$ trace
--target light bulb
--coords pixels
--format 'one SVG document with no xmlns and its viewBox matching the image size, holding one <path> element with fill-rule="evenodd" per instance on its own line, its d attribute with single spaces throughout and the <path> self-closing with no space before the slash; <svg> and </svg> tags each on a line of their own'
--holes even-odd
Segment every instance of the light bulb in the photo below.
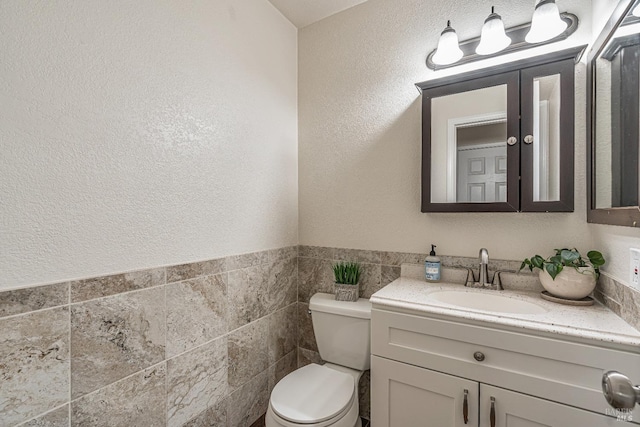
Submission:
<svg viewBox="0 0 640 427">
<path fill-rule="evenodd" d="M 560 16 L 559 10 L 554 0 L 541 0 L 536 6 L 532 19 L 531 28 L 525 38 L 526 42 L 531 43 L 538 43 L 552 39 L 565 31 L 568 25 Z"/>
<path fill-rule="evenodd" d="M 440 65 L 448 65 L 456 62 L 463 57 L 463 53 L 459 47 L 459 42 L 458 37 L 454 29 L 450 25 L 450 21 L 447 21 L 447 25 L 441 34 L 436 51 L 432 58 L 433 63 Z"/>
<path fill-rule="evenodd" d="M 494 12 L 493 6 L 491 13 L 484 22 L 481 33 L 481 39 L 476 49 L 476 53 L 480 55 L 489 55 L 503 50 L 511 44 L 511 39 L 506 35 L 503 21 L 500 16 Z"/>
</svg>

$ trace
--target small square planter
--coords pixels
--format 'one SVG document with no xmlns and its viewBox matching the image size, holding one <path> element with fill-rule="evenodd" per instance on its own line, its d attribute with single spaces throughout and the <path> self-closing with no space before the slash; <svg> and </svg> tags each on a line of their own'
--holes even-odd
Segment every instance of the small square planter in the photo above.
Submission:
<svg viewBox="0 0 640 427">
<path fill-rule="evenodd" d="M 335 300 L 340 301 L 347 301 L 354 302 L 359 299 L 359 284 L 353 285 L 346 284 L 342 284 L 334 283 L 335 296 Z"/>
</svg>

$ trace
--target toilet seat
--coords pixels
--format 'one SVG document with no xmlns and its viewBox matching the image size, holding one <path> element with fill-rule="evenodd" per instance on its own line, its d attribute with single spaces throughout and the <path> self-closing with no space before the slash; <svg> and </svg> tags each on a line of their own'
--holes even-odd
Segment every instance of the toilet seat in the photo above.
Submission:
<svg viewBox="0 0 640 427">
<path fill-rule="evenodd" d="M 356 396 L 356 385 L 352 375 L 328 367 L 315 364 L 310 364 L 291 373 L 277 383 L 271 394 L 270 407 L 276 415 L 282 419 L 295 424 L 322 424 L 326 421 L 341 417 L 350 409 Z"/>
</svg>

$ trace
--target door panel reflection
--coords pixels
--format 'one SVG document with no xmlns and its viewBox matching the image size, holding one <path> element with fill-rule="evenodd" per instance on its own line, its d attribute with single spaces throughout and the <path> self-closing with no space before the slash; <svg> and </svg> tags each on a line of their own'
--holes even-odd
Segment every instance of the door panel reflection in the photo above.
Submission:
<svg viewBox="0 0 640 427">
<path fill-rule="evenodd" d="M 431 199 L 432 203 L 479 202 L 506 202 L 507 112 L 507 85 L 500 85 L 441 97 L 432 98 Z"/>
<path fill-rule="evenodd" d="M 560 201 L 560 111 L 561 107 L 560 74 L 535 78 L 533 82 L 533 159 L 534 166 L 533 171 L 533 201 Z"/>
</svg>

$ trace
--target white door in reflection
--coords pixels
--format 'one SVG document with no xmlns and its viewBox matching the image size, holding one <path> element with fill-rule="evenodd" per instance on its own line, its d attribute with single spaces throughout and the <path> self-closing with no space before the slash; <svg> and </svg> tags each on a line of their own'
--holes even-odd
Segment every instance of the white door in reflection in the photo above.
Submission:
<svg viewBox="0 0 640 427">
<path fill-rule="evenodd" d="M 506 174 L 507 170 L 506 143 L 496 143 L 494 144 L 475 144 L 459 147 L 457 157 L 457 202 L 506 202 L 507 196 Z"/>
</svg>

